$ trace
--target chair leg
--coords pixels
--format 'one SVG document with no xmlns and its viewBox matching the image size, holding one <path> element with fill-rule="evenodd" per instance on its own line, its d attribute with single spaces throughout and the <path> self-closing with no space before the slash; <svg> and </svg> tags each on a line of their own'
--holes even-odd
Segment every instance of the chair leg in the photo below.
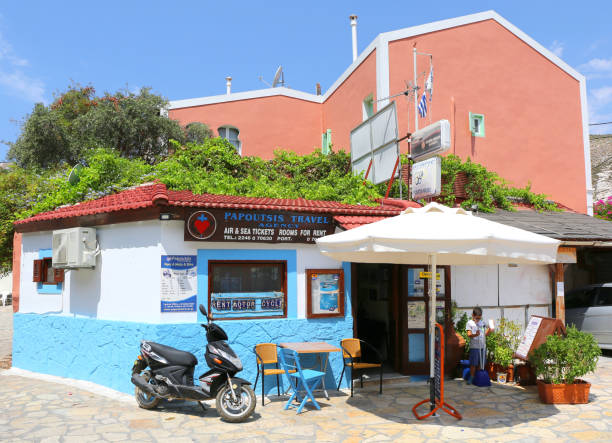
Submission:
<svg viewBox="0 0 612 443">
<path fill-rule="evenodd" d="M 321 382 L 321 378 L 319 378 L 310 386 L 308 385 L 308 381 L 304 382 L 303 384 L 306 394 L 297 410 L 297 415 L 301 412 L 304 407 L 309 399 L 310 399 L 313 404 L 316 408 L 316 409 L 320 410 L 320 407 L 314 397 L 313 392 Z"/>
<path fill-rule="evenodd" d="M 256 390 L 257 385 L 259 376 L 259 366 L 257 369 L 257 374 L 253 389 Z"/>
<path fill-rule="evenodd" d="M 341 376 L 338 383 L 337 389 L 339 392 L 339 390 L 341 386 L 341 381 L 342 381 L 345 369 L 345 367 L 343 364 L 343 370 L 342 368 Z"/>
<path fill-rule="evenodd" d="M 380 372 L 380 381 L 379 394 L 382 394 L 382 390 L 383 372 L 383 367 L 381 363 Z"/>
<path fill-rule="evenodd" d="M 360 376 L 360 387 L 363 388 L 363 373 L 361 373 Z"/>
<path fill-rule="evenodd" d="M 277 395 L 280 396 L 280 381 L 278 373 L 276 376 L 277 382 Z"/>
<path fill-rule="evenodd" d="M 352 367 L 351 368 L 351 372 L 350 376 L 351 384 L 351 397 L 353 397 L 353 383 L 354 371 Z"/>
<path fill-rule="evenodd" d="M 264 406 L 264 395 L 265 375 L 262 371 L 262 406 Z"/>
</svg>

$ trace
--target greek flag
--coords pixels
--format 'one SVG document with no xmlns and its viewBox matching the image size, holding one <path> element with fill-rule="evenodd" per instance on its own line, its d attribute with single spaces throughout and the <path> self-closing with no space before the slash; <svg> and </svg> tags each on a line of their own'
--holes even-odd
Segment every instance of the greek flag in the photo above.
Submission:
<svg viewBox="0 0 612 443">
<path fill-rule="evenodd" d="M 425 118 L 427 113 L 427 108 L 426 93 L 424 92 L 420 101 L 419 102 L 418 107 L 418 111 L 421 118 Z"/>
<path fill-rule="evenodd" d="M 433 91 L 433 66 L 431 66 L 429 75 L 425 83 L 425 91 L 429 91 L 429 99 L 430 103 L 432 101 Z"/>
</svg>

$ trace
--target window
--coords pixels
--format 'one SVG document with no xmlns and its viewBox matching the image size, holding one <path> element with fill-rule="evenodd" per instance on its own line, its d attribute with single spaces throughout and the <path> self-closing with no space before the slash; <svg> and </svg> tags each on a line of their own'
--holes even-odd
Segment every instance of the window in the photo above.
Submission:
<svg viewBox="0 0 612 443">
<path fill-rule="evenodd" d="M 239 130 L 236 128 L 228 126 L 223 126 L 218 128 L 218 132 L 220 137 L 225 139 L 229 141 L 236 149 L 239 154 L 241 154 L 241 142 L 238 137 L 239 135 Z"/>
<path fill-rule="evenodd" d="M 332 145 L 332 133 L 331 129 L 327 129 L 327 131 L 322 134 L 322 142 L 321 146 L 322 154 L 327 155 L 331 153 Z"/>
<path fill-rule="evenodd" d="M 37 288 L 39 293 L 61 293 L 62 288 L 62 284 L 64 281 L 64 270 L 55 268 L 52 265 L 52 260 L 49 256 L 33 261 L 33 282 L 37 282 Z"/>
<path fill-rule="evenodd" d="M 566 297 L 566 301 L 565 305 L 566 309 L 585 308 L 592 306 L 595 299 L 596 289 L 579 289 L 581 290 L 570 291 Z"/>
<path fill-rule="evenodd" d="M 473 136 L 478 137 L 485 137 L 485 131 L 484 114 L 476 114 L 470 112 L 469 115 L 470 126 L 470 130 Z"/>
<path fill-rule="evenodd" d="M 374 103 L 373 96 L 374 95 L 370 94 L 363 100 L 362 105 L 362 110 L 363 118 L 364 122 L 366 120 L 374 114 Z"/>
<path fill-rule="evenodd" d="M 600 287 L 597 299 L 596 305 L 599 306 L 612 306 L 612 287 Z"/>
<path fill-rule="evenodd" d="M 287 309 L 287 292 L 286 261 L 209 261 L 209 307 L 213 317 L 218 319 L 225 318 L 255 318 L 286 317 Z"/>
</svg>

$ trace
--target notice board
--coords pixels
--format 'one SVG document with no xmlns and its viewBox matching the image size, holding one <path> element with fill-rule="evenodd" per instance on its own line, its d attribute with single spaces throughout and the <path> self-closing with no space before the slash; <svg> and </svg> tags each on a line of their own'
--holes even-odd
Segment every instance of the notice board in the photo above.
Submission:
<svg viewBox="0 0 612 443">
<path fill-rule="evenodd" d="M 562 321 L 559 319 L 550 318 L 532 315 L 534 316 L 531 316 L 521 341 L 514 355 L 514 357 L 524 360 L 528 360 L 529 353 L 533 350 L 538 348 L 540 345 L 546 341 L 548 336 L 557 333 L 555 334 L 566 335 L 565 327 Z"/>
</svg>

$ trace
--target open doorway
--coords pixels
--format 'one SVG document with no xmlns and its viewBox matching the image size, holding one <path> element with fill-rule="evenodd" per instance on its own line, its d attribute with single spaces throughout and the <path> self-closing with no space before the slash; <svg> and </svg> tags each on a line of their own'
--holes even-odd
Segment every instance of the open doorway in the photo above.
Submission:
<svg viewBox="0 0 612 443">
<path fill-rule="evenodd" d="M 353 308 L 355 313 L 354 324 L 354 336 L 368 343 L 378 350 L 383 358 L 385 372 L 396 370 L 396 342 L 397 330 L 396 317 L 393 306 L 396 292 L 397 266 L 389 264 L 361 264 L 354 264 L 354 289 Z M 364 360 L 367 361 L 368 356 L 364 354 Z"/>
</svg>

